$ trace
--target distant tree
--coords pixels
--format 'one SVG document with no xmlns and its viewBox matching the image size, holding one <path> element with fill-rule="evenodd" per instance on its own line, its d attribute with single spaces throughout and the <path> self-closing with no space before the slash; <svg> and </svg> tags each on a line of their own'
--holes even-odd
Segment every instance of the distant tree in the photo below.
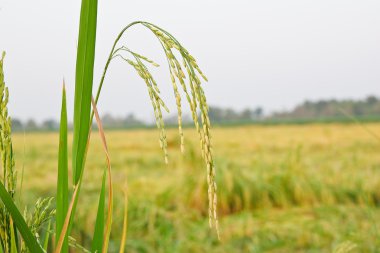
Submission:
<svg viewBox="0 0 380 253">
<path fill-rule="evenodd" d="M 217 123 L 219 123 L 224 117 L 224 113 L 222 109 L 217 107 L 211 106 L 209 108 L 209 116 L 211 121 Z"/>
<path fill-rule="evenodd" d="M 59 123 L 56 121 L 52 119 L 48 119 L 43 122 L 41 126 L 43 130 L 47 130 L 52 131 L 50 130 L 55 130 L 59 129 Z"/>
<path fill-rule="evenodd" d="M 372 116 L 370 117 L 376 116 L 380 117 L 380 101 L 377 97 L 373 96 L 369 96 L 362 100 L 338 100 L 334 99 L 330 100 L 321 100 L 313 102 L 309 101 L 306 101 L 302 104 L 297 106 L 292 110 L 288 112 L 275 113 L 268 118 L 272 119 L 307 119 L 330 118 L 340 118 L 345 117 L 344 114 L 347 114 L 353 116 Z"/>
<path fill-rule="evenodd" d="M 260 107 L 258 107 L 254 109 L 253 110 L 248 108 L 243 110 L 240 114 L 239 116 L 240 120 L 244 121 L 257 120 L 261 119 L 263 115 L 263 109 Z"/>
<path fill-rule="evenodd" d="M 231 108 L 227 108 L 226 110 L 225 108 L 224 116 L 226 121 L 233 121 L 238 119 L 239 118 L 237 113 L 232 109 Z"/>
<path fill-rule="evenodd" d="M 366 103 L 372 106 L 373 105 L 379 102 L 379 100 L 374 96 L 368 96 L 366 100 Z"/>
<path fill-rule="evenodd" d="M 107 113 L 106 114 L 105 113 L 103 117 L 102 115 L 101 121 L 102 119 L 102 123 L 104 127 L 111 127 L 115 126 L 115 119 L 111 114 Z"/>
<path fill-rule="evenodd" d="M 102 122 L 104 127 L 107 128 L 117 128 L 132 127 L 141 126 L 145 125 L 144 122 L 138 119 L 132 114 L 128 114 L 125 118 L 119 117 L 115 117 L 108 113 L 102 117 Z"/>
<path fill-rule="evenodd" d="M 257 119 L 261 119 L 263 116 L 263 108 L 261 107 L 257 107 L 253 112 L 254 118 Z"/>
<path fill-rule="evenodd" d="M 215 123 L 223 123 L 236 122 L 240 122 L 244 121 L 245 122 L 249 121 L 258 120 L 262 118 L 263 114 L 263 110 L 260 106 L 254 109 L 247 108 L 241 111 L 235 111 L 234 109 L 230 108 L 221 108 L 213 106 L 209 108 L 209 116 L 211 121 Z"/>
<path fill-rule="evenodd" d="M 134 114 L 128 114 L 124 120 L 123 121 L 123 126 L 126 127 L 132 127 L 141 126 L 145 125 L 144 122 L 136 118 Z"/>
<path fill-rule="evenodd" d="M 356 103 L 352 105 L 352 109 L 353 115 L 360 116 L 365 114 L 365 112 L 366 108 L 365 107 L 358 103 Z"/>
<path fill-rule="evenodd" d="M 30 119 L 26 122 L 25 127 L 27 130 L 36 130 L 38 128 L 37 123 L 32 119 Z"/>
<path fill-rule="evenodd" d="M 252 109 L 246 108 L 248 109 L 245 109 L 242 111 L 240 116 L 242 120 L 252 120 L 254 117 L 254 111 L 250 110 Z"/>
<path fill-rule="evenodd" d="M 23 129 L 23 125 L 21 121 L 22 120 L 16 119 L 11 119 L 12 129 L 12 130 L 17 131 L 19 131 Z"/>
</svg>

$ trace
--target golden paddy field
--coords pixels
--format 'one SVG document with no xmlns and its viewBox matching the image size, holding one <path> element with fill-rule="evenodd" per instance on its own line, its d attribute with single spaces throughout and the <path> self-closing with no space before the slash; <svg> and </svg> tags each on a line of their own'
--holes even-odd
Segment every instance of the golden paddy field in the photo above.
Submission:
<svg viewBox="0 0 380 253">
<path fill-rule="evenodd" d="M 198 137 L 192 129 L 185 130 L 185 154 L 180 153 L 178 133 L 176 129 L 168 130 L 169 164 L 165 164 L 158 140 L 158 130 L 107 131 L 106 135 L 110 151 L 115 189 L 114 228 L 110 247 L 117 248 L 122 227 L 124 200 L 123 192 L 128 188 L 128 229 L 127 252 L 332 252 L 378 252 L 380 248 L 380 154 L 380 141 L 368 132 L 367 128 L 374 133 L 380 135 L 380 124 L 355 125 L 321 124 L 322 125 L 256 126 L 221 128 L 213 128 L 213 143 L 217 173 L 221 242 L 217 240 L 215 233 L 208 228 L 207 205 L 207 192 L 205 178 L 205 167 L 200 156 Z M 54 196 L 57 175 L 58 133 L 15 133 L 13 137 L 19 181 L 24 167 L 22 193 L 19 204 L 31 208 L 38 196 Z M 77 229 L 74 234 L 78 243 L 88 246 L 92 235 L 102 175 L 106 164 L 100 140 L 94 130 L 91 142 L 78 209 L 79 213 L 76 218 L 81 229 Z"/>
</svg>

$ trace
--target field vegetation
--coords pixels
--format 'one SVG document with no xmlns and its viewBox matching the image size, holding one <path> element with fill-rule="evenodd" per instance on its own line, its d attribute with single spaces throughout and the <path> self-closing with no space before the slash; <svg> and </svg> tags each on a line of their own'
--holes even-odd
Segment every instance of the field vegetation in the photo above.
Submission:
<svg viewBox="0 0 380 253">
<path fill-rule="evenodd" d="M 207 185 L 196 130 L 184 129 L 186 151 L 181 155 L 178 146 L 180 141 L 176 130 L 172 129 L 167 132 L 170 164 L 164 165 L 161 151 L 157 145 L 157 132 L 153 130 L 110 131 L 105 134 L 109 143 L 109 152 L 112 157 L 114 185 L 114 223 L 110 243 L 110 252 L 117 252 L 122 232 L 124 197 L 123 191 L 128 187 L 128 233 L 126 247 L 127 252 L 349 252 L 376 252 L 380 247 L 378 222 L 380 218 L 380 163 L 379 158 L 380 142 L 359 125 L 333 124 L 315 124 L 311 125 L 258 126 L 215 128 L 213 132 L 218 188 L 221 242 L 217 240 L 215 233 L 208 228 Z M 58 139 L 58 133 L 18 133 L 13 135 L 15 153 L 19 171 L 24 167 L 24 177 L 22 203 L 30 206 L 41 196 L 54 196 L 57 173 L 56 167 Z M 75 219 L 76 225 L 72 234 L 78 243 L 88 246 L 91 242 L 102 173 L 100 169 L 104 164 L 101 139 L 96 135 L 91 140 L 80 201 L 81 206 Z M 363 125 L 374 133 L 380 133 L 380 123 Z"/>
</svg>

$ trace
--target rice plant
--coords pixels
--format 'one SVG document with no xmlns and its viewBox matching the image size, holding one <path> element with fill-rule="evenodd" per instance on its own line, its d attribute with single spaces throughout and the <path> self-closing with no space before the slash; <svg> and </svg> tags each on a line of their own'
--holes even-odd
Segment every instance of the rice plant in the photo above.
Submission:
<svg viewBox="0 0 380 253">
<path fill-rule="evenodd" d="M 11 121 L 8 115 L 7 104 L 8 104 L 9 94 L 8 90 L 5 86 L 3 67 L 5 54 L 3 51 L 2 57 L 0 61 L 0 130 L 1 128 L 0 136 L 1 158 L 2 166 L 3 170 L 2 177 L 3 186 L 9 194 L 12 199 L 14 199 L 16 186 L 17 174 L 15 171 L 15 164 L 14 160 L 11 136 Z M 1 244 L 5 252 L 11 252 L 12 246 L 15 247 L 16 236 L 13 226 L 11 218 L 3 203 L 0 209 L 0 213 L 1 221 L 0 225 Z"/>
<path fill-rule="evenodd" d="M 25 210 L 23 216 L 16 206 L 15 203 L 17 175 L 15 168 L 14 156 L 13 151 L 11 135 L 11 120 L 9 116 L 7 107 L 9 96 L 8 89 L 5 85 L 3 66 L 5 54 L 4 52 L 0 61 L 0 143 L 2 166 L 3 171 L 0 184 L 0 197 L 2 200 L 2 204 L 0 207 L 0 215 L 1 219 L 0 230 L 1 252 L 43 252 L 38 233 L 40 228 L 44 223 L 52 218 L 55 210 L 51 210 L 50 205 L 53 199 L 39 199 L 36 204 L 33 212 L 31 215 Z M 20 241 L 17 231 L 22 235 L 24 241 Z"/>
<path fill-rule="evenodd" d="M 200 139 L 200 145 L 207 170 L 207 174 L 210 227 L 214 226 L 218 233 L 218 224 L 216 208 L 217 201 L 216 190 L 214 161 L 213 161 L 210 130 L 211 126 L 208 114 L 208 108 L 205 95 L 201 85 L 201 78 L 207 81 L 206 77 L 200 69 L 195 59 L 172 35 L 161 28 L 148 22 L 138 21 L 130 24 L 123 29 L 117 37 L 112 48 L 108 59 L 100 82 L 95 101 L 97 102 L 104 83 L 105 76 L 111 61 L 116 58 L 120 58 L 133 67 L 146 84 L 155 115 L 157 128 L 160 130 L 160 146 L 164 153 L 164 158 L 166 163 L 168 162 L 167 141 L 162 113 L 162 109 L 169 111 L 165 104 L 160 97 L 160 90 L 153 76 L 144 62 L 158 68 L 158 64 L 144 56 L 133 51 L 124 45 L 118 46 L 119 41 L 128 29 L 133 26 L 138 24 L 142 25 L 148 29 L 155 35 L 162 47 L 166 56 L 171 79 L 177 106 L 178 120 L 180 140 L 180 146 L 182 153 L 184 150 L 184 137 L 182 127 L 182 112 L 181 95 L 178 88 L 180 86 L 190 107 L 194 123 Z M 182 58 L 179 60 L 175 57 L 174 50 L 178 51 Z M 201 122 L 199 122 L 198 111 L 200 112 L 200 116 Z M 185 68 L 186 75 L 182 69 Z"/>
<path fill-rule="evenodd" d="M 180 149 L 184 153 L 184 137 L 182 127 L 182 96 L 184 96 L 191 109 L 192 116 L 198 135 L 206 170 L 208 190 L 208 210 L 210 227 L 214 227 L 219 238 L 218 221 L 216 208 L 217 202 L 214 163 L 212 153 L 211 136 L 210 132 L 211 126 L 208 114 L 208 108 L 205 94 L 201 84 L 201 79 L 208 81 L 194 58 L 171 34 L 159 27 L 148 22 L 140 21 L 134 22 L 125 27 L 116 38 L 105 66 L 95 98 L 92 97 L 96 37 L 97 15 L 97 0 L 82 0 L 80 19 L 76 67 L 73 131 L 72 164 L 73 179 L 71 188 L 69 183 L 68 149 L 66 95 L 64 86 L 62 96 L 59 148 L 58 153 L 57 201 L 56 210 L 50 207 L 52 198 L 38 200 L 32 213 L 25 211 L 23 216 L 15 204 L 16 183 L 17 175 L 14 161 L 11 136 L 11 122 L 7 112 L 8 90 L 5 86 L 3 70 L 4 53 L 0 63 L 0 142 L 3 176 L 0 185 L 0 197 L 3 203 L 0 207 L 0 234 L 1 248 L 3 252 L 43 252 L 48 249 L 51 223 L 55 219 L 55 252 L 69 252 L 69 247 L 73 246 L 84 251 L 92 252 L 107 252 L 110 233 L 112 228 L 113 194 L 111 171 L 111 161 L 103 128 L 96 108 L 109 66 L 112 60 L 121 59 L 131 66 L 143 80 L 147 88 L 153 109 L 159 134 L 159 143 L 164 155 L 164 161 L 168 163 L 168 146 L 162 110 L 169 111 L 161 97 L 159 87 L 148 67 L 159 67 L 155 62 L 123 45 L 120 41 L 130 27 L 137 25 L 141 25 L 150 30 L 162 46 L 167 61 L 177 107 L 180 142 Z M 106 162 L 99 198 L 92 245 L 90 251 L 77 244 L 74 239 L 70 237 L 76 211 L 79 207 L 78 198 L 80 194 L 88 147 L 90 140 L 92 123 L 94 115 L 96 120 L 103 146 Z M 126 203 L 120 252 L 124 251 L 127 229 L 127 205 Z M 41 235 L 41 226 L 48 226 L 43 239 Z M 180 58 L 176 57 L 176 53 L 180 54 Z"/>
</svg>

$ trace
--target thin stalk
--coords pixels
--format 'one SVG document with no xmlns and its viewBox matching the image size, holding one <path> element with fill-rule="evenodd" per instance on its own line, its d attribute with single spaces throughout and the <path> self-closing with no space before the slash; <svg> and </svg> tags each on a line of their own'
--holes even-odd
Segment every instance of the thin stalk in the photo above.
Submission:
<svg viewBox="0 0 380 253">
<path fill-rule="evenodd" d="M 108 249 L 109 236 L 111 231 L 112 221 L 113 199 L 112 174 L 111 176 L 111 163 L 107 145 L 105 136 L 101 121 L 98 113 L 94 99 L 92 97 L 92 104 L 98 126 L 99 135 L 100 135 L 102 141 L 103 147 L 106 157 L 107 166 L 108 172 L 108 181 L 109 187 L 108 194 L 108 205 L 107 218 L 105 230 L 104 235 L 102 253 L 106 253 Z"/>
<path fill-rule="evenodd" d="M 77 199 L 79 186 L 81 185 L 79 181 L 79 183 L 78 186 L 76 186 L 73 194 L 71 202 L 66 215 L 65 221 L 62 228 L 57 245 L 56 246 L 55 253 L 60 253 L 64 242 L 67 231 L 68 230 L 72 212 L 75 200 Z"/>
</svg>

